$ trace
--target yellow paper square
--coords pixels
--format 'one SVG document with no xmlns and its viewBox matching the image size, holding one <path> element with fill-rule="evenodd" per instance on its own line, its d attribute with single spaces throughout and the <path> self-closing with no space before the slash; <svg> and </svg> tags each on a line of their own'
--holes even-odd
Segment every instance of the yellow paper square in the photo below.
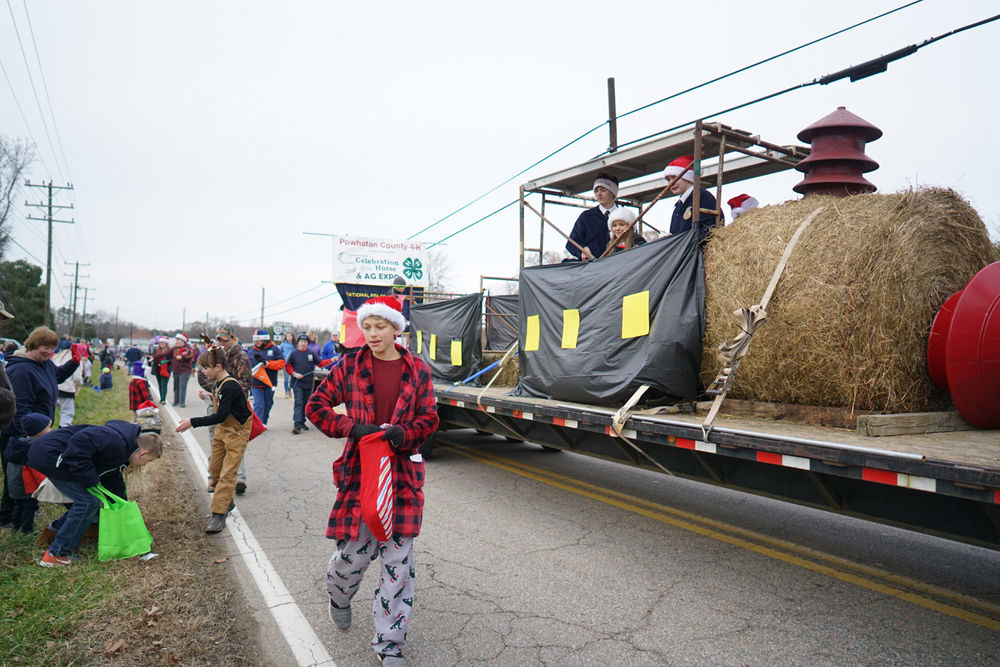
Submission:
<svg viewBox="0 0 1000 667">
<path fill-rule="evenodd" d="M 429 346 L 428 355 L 431 360 L 436 360 L 437 335 L 432 333 L 429 339 Z"/>
<path fill-rule="evenodd" d="M 537 351 L 539 347 L 540 330 L 539 315 L 532 315 L 527 317 L 526 322 L 525 345 L 525 351 Z"/>
<path fill-rule="evenodd" d="M 451 341 L 451 364 L 454 366 L 462 366 L 462 341 L 459 339 Z"/>
<path fill-rule="evenodd" d="M 622 339 L 648 335 L 649 331 L 649 290 L 639 293 L 628 295 L 623 298 L 622 323 Z"/>
<path fill-rule="evenodd" d="M 340 328 L 340 335 L 339 337 L 342 344 L 346 343 L 347 333 L 347 329 L 345 324 L 342 324 Z"/>
<path fill-rule="evenodd" d="M 423 334 L 421 330 L 417 330 L 416 334 L 417 344 L 417 355 L 422 354 L 423 350 L 422 351 L 423 345 Z"/>
<path fill-rule="evenodd" d="M 580 315 L 578 309 L 567 309 L 563 311 L 563 323 L 561 347 L 564 349 L 576 349 L 579 330 L 579 325 Z"/>
</svg>

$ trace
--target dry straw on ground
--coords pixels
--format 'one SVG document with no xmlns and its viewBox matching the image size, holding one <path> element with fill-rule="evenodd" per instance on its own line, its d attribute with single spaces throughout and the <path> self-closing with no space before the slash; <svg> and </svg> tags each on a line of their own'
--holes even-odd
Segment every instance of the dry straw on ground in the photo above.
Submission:
<svg viewBox="0 0 1000 667">
<path fill-rule="evenodd" d="M 738 322 L 731 312 L 759 302 L 790 237 L 808 214 L 821 205 L 826 207 L 801 236 L 768 307 L 766 321 L 756 333 L 738 373 L 731 397 L 777 402 L 896 412 L 935 410 L 947 404 L 947 395 L 933 388 L 926 367 L 926 341 L 934 315 L 949 295 L 963 288 L 977 271 L 997 258 L 982 220 L 967 202 L 951 190 L 930 188 L 887 195 L 862 195 L 845 198 L 813 196 L 794 202 L 754 210 L 716 233 L 705 251 L 707 320 L 701 378 L 707 386 L 720 368 L 715 356 L 718 345 L 736 335 Z"/>
</svg>

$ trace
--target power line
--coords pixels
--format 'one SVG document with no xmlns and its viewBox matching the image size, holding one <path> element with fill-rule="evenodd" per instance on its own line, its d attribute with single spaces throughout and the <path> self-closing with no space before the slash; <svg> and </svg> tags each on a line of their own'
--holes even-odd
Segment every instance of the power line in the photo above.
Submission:
<svg viewBox="0 0 1000 667">
<path fill-rule="evenodd" d="M 816 85 L 828 85 L 845 78 L 853 82 L 887 71 L 888 64 L 913 54 L 923 47 L 973 28 L 982 26 L 1000 19 L 1000 14 L 972 23 L 934 37 L 929 38 L 918 44 L 910 45 L 862 63 L 813 79 L 738 105 L 706 115 L 702 118 L 715 117 L 774 98 L 795 90 Z M 693 124 L 694 120 L 684 123 L 620 145 L 619 148 L 639 143 Z"/>
<path fill-rule="evenodd" d="M 914 0 L 914 1 L 883 13 L 872 17 L 782 52 L 712 79 L 637 108 L 616 117 L 620 119 L 659 104 L 746 71 L 821 42 L 917 4 L 924 0 Z"/>
<path fill-rule="evenodd" d="M 285 303 L 301 296 L 324 286 L 324 283 L 320 283 L 304 291 L 290 297 L 269 304 L 269 306 L 273 307 L 280 304 Z M 232 316 L 231 319 L 236 320 L 244 319 L 251 314 L 255 314 L 259 312 L 259 308 L 255 308 L 255 309 Z"/>
<path fill-rule="evenodd" d="M 795 90 L 816 85 L 827 85 L 848 77 L 853 82 L 887 71 L 888 64 L 913 54 L 923 47 L 967 30 L 1000 20 L 1000 15 L 996 15 L 927 39 L 918 44 L 908 46 L 857 65 L 805 82 L 705 116 L 703 118 L 711 118 L 775 98 Z M 514 200 L 435 243 L 430 246 L 437 245 L 499 213 L 519 200 Z M 690 121 L 620 145 L 618 148 L 636 144 L 677 130 L 694 124 L 695 121 Z"/>
<path fill-rule="evenodd" d="M 34 137 L 27 119 L 16 93 L 6 68 L 0 59 L 0 69 L 3 73 L 15 103 L 26 130 L 34 146 L 38 145 L 37 141 Z M 39 153 L 38 157 L 46 171 L 51 172 L 44 158 Z"/>
<path fill-rule="evenodd" d="M 513 200 L 479 219 L 446 237 L 436 242 L 429 245 L 428 249 L 436 245 L 440 245 L 442 243 L 476 225 L 495 215 L 508 208 L 520 200 Z"/>
<path fill-rule="evenodd" d="M 48 141 L 49 149 L 56 160 L 56 168 L 61 180 L 65 180 L 55 150 L 55 146 L 50 135 L 47 122 L 38 97 L 37 90 L 28 60 L 12 8 L 10 0 L 7 0 L 7 3 L 13 26 L 21 52 L 27 74 L 42 123 L 44 131 Z"/>
<path fill-rule="evenodd" d="M 615 118 L 623 118 L 661 103 L 730 77 L 828 39 L 922 2 L 924 0 L 915 0 L 904 5 L 857 23 L 752 64 L 733 71 L 656 101 L 647 104 L 620 115 Z M 608 121 L 604 121 L 517 173 L 461 207 L 410 236 L 407 240 L 411 240 L 469 207 L 525 173 L 608 124 Z"/>
<path fill-rule="evenodd" d="M 41 80 L 49 111 L 63 163 L 66 168 L 69 179 L 72 180 L 72 176 L 68 161 L 66 158 L 63 145 L 53 109 L 42 64 L 40 58 L 36 40 L 26 0 L 22 0 L 22 3 L 31 38 L 37 64 Z"/>
</svg>

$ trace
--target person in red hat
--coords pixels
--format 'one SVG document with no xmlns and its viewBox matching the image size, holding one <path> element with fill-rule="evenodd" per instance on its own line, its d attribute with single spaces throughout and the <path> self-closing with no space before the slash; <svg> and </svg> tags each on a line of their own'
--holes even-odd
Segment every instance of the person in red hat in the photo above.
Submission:
<svg viewBox="0 0 1000 667">
<path fill-rule="evenodd" d="M 692 228 L 693 221 L 697 221 L 699 237 L 703 239 L 707 236 L 710 227 L 716 226 L 716 217 L 714 213 L 698 212 L 693 212 L 693 186 L 694 182 L 693 161 L 693 156 L 685 155 L 675 159 L 664 169 L 664 177 L 668 182 L 680 173 L 682 175 L 671 188 L 671 192 L 678 196 L 670 223 L 669 234 L 673 235 L 685 232 Z M 699 208 L 705 210 L 713 210 L 717 208 L 716 198 L 706 189 L 702 187 L 700 191 L 700 197 Z"/>
<path fill-rule="evenodd" d="M 735 221 L 741 215 L 759 206 L 759 202 L 753 197 L 747 194 L 741 194 L 728 200 L 727 203 L 731 208 L 732 218 Z"/>
<path fill-rule="evenodd" d="M 402 655 L 412 611 L 415 575 L 413 541 L 419 533 L 422 524 L 424 464 L 418 449 L 439 425 L 430 371 L 426 364 L 394 341 L 406 326 L 399 301 L 390 295 L 367 300 L 357 311 L 357 318 L 366 343 L 357 353 L 345 355 L 316 390 L 306 405 L 306 416 L 328 437 L 347 438 L 342 455 L 333 463 L 333 478 L 338 489 L 325 536 L 338 541 L 336 550 L 330 560 L 326 577 L 330 617 L 337 627 L 346 631 L 351 625 L 351 603 L 367 567 L 377 553 L 381 560 L 381 580 L 373 601 L 375 634 L 370 644 L 384 665 L 405 665 Z M 393 530 L 390 539 L 381 543 L 362 519 L 360 495 L 361 464 L 360 439 L 380 432 L 392 449 L 392 478 L 394 482 Z M 343 402 L 346 415 L 334 410 Z"/>
<path fill-rule="evenodd" d="M 171 372 L 173 379 L 173 406 L 186 407 L 187 386 L 193 371 L 194 352 L 189 343 L 189 339 L 183 332 L 178 332 L 174 338 L 175 342 L 172 349 Z"/>
</svg>

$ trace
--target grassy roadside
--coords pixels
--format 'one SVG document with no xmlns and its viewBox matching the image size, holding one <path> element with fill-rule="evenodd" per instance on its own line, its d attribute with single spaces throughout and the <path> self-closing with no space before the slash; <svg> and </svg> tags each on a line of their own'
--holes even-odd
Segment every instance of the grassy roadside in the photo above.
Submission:
<svg viewBox="0 0 1000 667">
<path fill-rule="evenodd" d="M 165 664 L 215 665 L 260 664 L 256 624 L 235 581 L 226 569 L 232 565 L 220 556 L 218 543 L 207 539 L 203 531 L 204 518 L 193 502 L 193 484 L 185 466 L 186 453 L 167 432 L 164 457 L 146 466 L 142 494 L 130 493 L 139 504 L 154 539 L 153 552 L 160 554 L 149 562 L 132 559 L 99 563 L 94 556 L 94 545 L 85 543 L 77 553 L 83 557 L 68 568 L 41 568 L 36 563 L 45 549 L 35 546 L 38 532 L 28 535 L 0 528 L 0 665 L 43 664 L 76 665 L 99 664 L 134 665 Z M 75 423 L 102 423 L 110 419 L 132 419 L 127 407 L 127 376 L 121 371 L 114 372 L 115 390 L 100 393 L 85 387 L 77 398 Z M 35 526 L 40 527 L 63 512 L 62 507 L 42 502 Z"/>
</svg>

